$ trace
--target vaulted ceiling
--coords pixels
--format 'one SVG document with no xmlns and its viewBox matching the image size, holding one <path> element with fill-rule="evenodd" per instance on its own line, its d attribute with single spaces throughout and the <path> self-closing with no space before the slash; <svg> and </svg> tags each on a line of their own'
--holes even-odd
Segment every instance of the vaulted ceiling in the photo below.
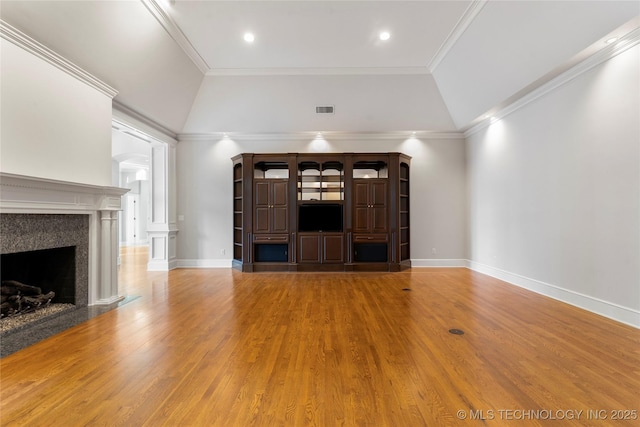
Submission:
<svg viewBox="0 0 640 427">
<path fill-rule="evenodd" d="M 202 1 L 171 0 L 89 1 L 0 1 L 1 19 L 117 89 L 116 102 L 177 133 L 340 131 L 388 131 L 411 130 L 453 132 L 465 129 L 489 112 L 506 105 L 606 45 L 604 41 L 612 36 L 621 37 L 638 27 L 640 3 L 632 1 Z M 335 105 L 335 114 L 322 117 L 314 113 L 317 105 Z M 242 38 L 247 31 L 253 33 L 256 39 L 250 44 Z M 381 31 L 388 31 L 391 37 L 385 41 L 378 38 Z"/>
</svg>

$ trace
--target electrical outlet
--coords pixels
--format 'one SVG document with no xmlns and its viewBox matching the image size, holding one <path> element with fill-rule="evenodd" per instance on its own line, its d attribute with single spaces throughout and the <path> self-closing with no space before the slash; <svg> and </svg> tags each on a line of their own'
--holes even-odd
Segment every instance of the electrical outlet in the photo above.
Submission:
<svg viewBox="0 0 640 427">
<path fill-rule="evenodd" d="M 436 248 L 432 248 L 432 255 L 437 255 L 437 251 Z"/>
<path fill-rule="evenodd" d="M 226 254 L 226 250 L 225 249 L 221 249 L 220 251 L 221 255 L 225 255 Z"/>
</svg>

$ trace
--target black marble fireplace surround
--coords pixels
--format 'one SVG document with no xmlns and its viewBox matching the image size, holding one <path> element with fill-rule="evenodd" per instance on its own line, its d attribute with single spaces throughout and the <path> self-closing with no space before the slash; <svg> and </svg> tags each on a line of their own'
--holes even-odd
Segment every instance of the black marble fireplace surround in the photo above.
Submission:
<svg viewBox="0 0 640 427">
<path fill-rule="evenodd" d="M 89 241 L 89 216 L 81 214 L 1 214 L 0 219 L 0 251 L 3 263 L 24 262 L 28 267 L 30 259 L 43 263 L 39 266 L 30 266 L 34 271 L 15 272 L 15 266 L 0 266 L 2 273 L 2 280 L 24 280 L 26 284 L 42 287 L 43 293 L 54 289 L 57 297 L 51 302 L 70 303 L 74 304 L 75 308 L 57 315 L 51 316 L 6 332 L 0 335 L 0 349 L 3 357 L 42 339 L 59 332 L 87 318 L 88 295 Z M 62 261 L 46 261 L 47 255 L 62 257 Z M 66 287 L 64 283 L 52 283 L 52 281 L 67 282 Z M 72 267 L 76 272 L 69 271 Z M 75 259 L 69 260 L 69 255 Z"/>
</svg>

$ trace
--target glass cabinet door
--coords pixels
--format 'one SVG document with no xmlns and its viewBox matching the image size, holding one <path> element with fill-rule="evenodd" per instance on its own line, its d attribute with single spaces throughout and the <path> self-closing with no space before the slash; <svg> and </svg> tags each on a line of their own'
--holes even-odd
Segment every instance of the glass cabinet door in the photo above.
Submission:
<svg viewBox="0 0 640 427">
<path fill-rule="evenodd" d="M 344 176 L 342 163 L 338 162 L 325 162 L 322 166 L 322 200 L 344 200 Z"/>
<path fill-rule="evenodd" d="M 322 163 L 308 161 L 299 163 L 298 192 L 298 200 L 305 201 L 326 201 L 331 200 L 335 201 L 344 199 L 344 176 L 342 163 L 333 161 Z"/>
<path fill-rule="evenodd" d="M 299 165 L 298 190 L 298 200 L 311 201 L 316 201 L 321 199 L 321 177 L 320 164 L 316 162 L 301 162 Z"/>
</svg>

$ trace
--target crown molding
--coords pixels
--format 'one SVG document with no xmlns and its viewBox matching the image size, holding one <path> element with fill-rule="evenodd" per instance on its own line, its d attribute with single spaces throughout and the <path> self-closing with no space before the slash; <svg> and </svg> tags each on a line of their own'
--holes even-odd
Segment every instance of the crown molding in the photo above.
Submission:
<svg viewBox="0 0 640 427">
<path fill-rule="evenodd" d="M 97 90 L 112 99 L 119 93 L 116 90 L 102 81 L 69 61 L 50 49 L 4 21 L 0 19 L 0 37 L 10 42 L 28 52 L 42 59 L 80 81 Z"/>
<path fill-rule="evenodd" d="M 142 114 L 119 102 L 114 99 L 112 103 L 113 117 L 113 122 L 120 125 L 147 136 L 152 139 L 171 144 L 177 143 L 177 134 L 171 130 L 163 126 Z"/>
<path fill-rule="evenodd" d="M 209 70 L 206 74 L 208 76 L 277 76 L 284 75 L 288 76 L 309 75 L 315 76 L 330 75 L 426 75 L 430 74 L 429 69 L 425 67 L 325 67 L 307 67 L 303 68 L 268 68 L 224 69 L 222 68 Z"/>
<path fill-rule="evenodd" d="M 455 140 L 464 139 L 464 133 L 455 131 L 404 131 L 382 132 L 369 132 L 324 131 L 320 132 L 300 132 L 278 133 L 254 133 L 232 132 L 188 133 L 177 134 L 179 142 L 221 140 L 225 139 L 241 141 L 310 141 L 319 138 L 331 141 L 346 140 L 352 141 L 361 140 L 404 140 L 412 138 L 423 140 Z"/>
<path fill-rule="evenodd" d="M 601 49 L 566 70 L 560 74 L 551 78 L 545 76 L 521 92 L 512 97 L 513 101 L 507 103 L 498 110 L 491 114 L 491 118 L 481 119 L 477 124 L 473 124 L 466 129 L 462 129 L 465 138 L 470 136 L 486 128 L 495 122 L 519 110 L 530 103 L 542 97 L 599 65 L 613 58 L 640 43 L 640 27 L 637 27 L 615 42 Z"/>
<path fill-rule="evenodd" d="M 189 40 L 169 14 L 157 0 L 141 0 L 146 7 L 172 38 L 180 47 L 203 74 L 206 74 L 210 69 L 210 68 L 204 59 L 194 47 Z"/>
<path fill-rule="evenodd" d="M 467 8 L 461 17 L 433 57 L 427 67 L 430 73 L 433 73 L 440 63 L 445 57 L 483 8 L 489 0 L 473 0 Z"/>
</svg>

